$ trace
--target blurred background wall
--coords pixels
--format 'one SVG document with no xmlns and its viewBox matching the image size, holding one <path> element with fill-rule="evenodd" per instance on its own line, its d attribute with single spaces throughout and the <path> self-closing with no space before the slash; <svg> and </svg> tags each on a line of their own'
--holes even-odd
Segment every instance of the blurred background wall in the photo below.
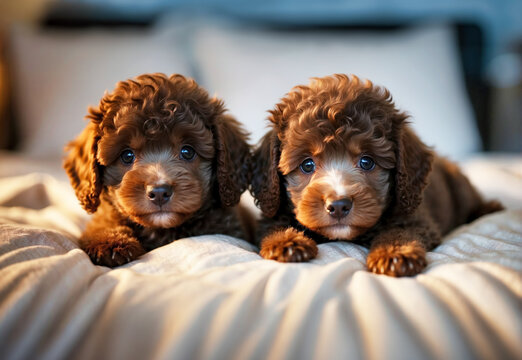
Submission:
<svg viewBox="0 0 522 360">
<path fill-rule="evenodd" d="M 309 68 L 309 76 L 358 69 L 390 87 L 398 102 L 419 118 L 419 130 L 429 144 L 439 146 L 449 154 L 482 150 L 522 151 L 522 0 L 444 0 L 434 1 L 388 0 L 319 1 L 303 0 L 171 0 L 3 0 L 0 4 L 0 148 L 23 151 L 36 155 L 56 153 L 57 145 L 74 135 L 84 124 L 80 120 L 89 104 L 95 104 L 104 91 L 112 88 L 116 81 L 145 72 L 181 72 L 193 77 L 217 95 L 223 96 L 231 112 L 246 123 L 255 141 L 265 128 L 266 111 L 297 81 L 305 82 L 304 75 Z M 364 54 L 370 59 L 387 56 L 394 65 L 379 72 L 386 62 L 352 59 L 354 54 Z M 65 135 L 48 144 L 57 131 Z M 255 99 L 257 91 L 260 99 L 266 91 L 266 100 Z M 440 135 L 432 135 L 437 128 L 443 129 Z M 425 91 L 426 97 L 417 98 L 418 93 Z M 465 95 L 460 95 L 459 88 L 464 87 Z M 318 49 L 324 53 L 315 59 Z M 328 54 L 339 54 L 335 60 Z M 454 67 L 452 57 L 457 59 Z"/>
</svg>

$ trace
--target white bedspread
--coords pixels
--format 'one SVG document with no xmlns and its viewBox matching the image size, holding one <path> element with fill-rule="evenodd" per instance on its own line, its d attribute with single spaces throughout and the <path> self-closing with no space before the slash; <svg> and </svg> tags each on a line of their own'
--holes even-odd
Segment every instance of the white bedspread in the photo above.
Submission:
<svg viewBox="0 0 522 360">
<path fill-rule="evenodd" d="M 0 359 L 68 358 L 89 359 L 355 359 L 521 359 L 522 355 L 522 164 L 521 158 L 515 160 L 479 159 L 469 162 L 465 169 L 486 195 L 493 194 L 509 204 L 509 210 L 484 217 L 449 234 L 441 245 L 428 254 L 428 268 L 416 277 L 398 279 L 370 274 L 364 268 L 367 249 L 348 243 L 320 244 L 318 258 L 307 264 L 283 264 L 260 259 L 253 246 L 242 240 L 220 235 L 182 239 L 148 253 L 136 261 L 116 269 L 94 266 L 75 242 L 87 218 L 79 207 L 71 189 L 64 179 L 41 173 L 8 177 L 4 166 L 0 183 Z"/>
</svg>

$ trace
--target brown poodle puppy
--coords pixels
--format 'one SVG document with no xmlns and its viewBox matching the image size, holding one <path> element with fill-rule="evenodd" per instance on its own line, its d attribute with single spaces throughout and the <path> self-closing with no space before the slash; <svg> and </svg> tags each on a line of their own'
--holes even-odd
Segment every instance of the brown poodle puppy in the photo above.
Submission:
<svg viewBox="0 0 522 360">
<path fill-rule="evenodd" d="M 408 127 L 407 116 L 396 108 L 388 91 L 367 81 L 361 81 L 355 76 L 336 75 L 312 80 L 309 86 L 296 86 L 271 112 L 272 130 L 264 137 L 254 155 L 254 173 L 251 190 L 265 217 L 260 221 L 258 232 L 262 257 L 283 262 L 302 262 L 316 257 L 318 251 L 316 243 L 335 240 L 353 241 L 368 246 L 367 268 L 375 273 L 396 276 L 408 276 L 418 274 L 426 265 L 426 251 L 440 243 L 442 236 L 452 229 L 479 216 L 502 208 L 498 202 L 484 202 L 477 192 L 453 164 L 435 155 Z"/>
<path fill-rule="evenodd" d="M 102 98 L 98 107 L 88 109 L 90 122 L 82 133 L 68 145 L 64 166 L 82 206 L 87 212 L 95 214 L 80 239 L 80 245 L 96 265 L 117 266 L 135 259 L 149 250 L 183 237 L 214 233 L 220 233 L 242 238 L 249 237 L 243 219 L 235 206 L 249 183 L 250 150 L 246 140 L 246 134 L 235 119 L 226 114 L 221 100 L 209 97 L 208 93 L 192 80 L 179 75 L 150 74 L 118 83 L 115 90 Z"/>
</svg>

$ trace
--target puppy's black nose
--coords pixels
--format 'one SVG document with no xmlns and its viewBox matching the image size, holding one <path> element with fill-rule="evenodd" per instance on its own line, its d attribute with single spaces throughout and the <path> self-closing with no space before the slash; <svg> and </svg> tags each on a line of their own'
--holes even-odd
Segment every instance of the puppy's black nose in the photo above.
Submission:
<svg viewBox="0 0 522 360">
<path fill-rule="evenodd" d="M 342 219 L 348 215 L 352 207 L 352 201 L 347 198 L 343 198 L 345 199 L 340 199 L 332 201 L 327 201 L 325 208 L 329 215 L 337 219 Z"/>
<path fill-rule="evenodd" d="M 173 193 L 172 187 L 169 185 L 165 185 L 153 186 L 149 185 L 146 189 L 148 199 L 154 203 L 155 205 L 160 206 L 168 202 L 170 199 Z"/>
</svg>

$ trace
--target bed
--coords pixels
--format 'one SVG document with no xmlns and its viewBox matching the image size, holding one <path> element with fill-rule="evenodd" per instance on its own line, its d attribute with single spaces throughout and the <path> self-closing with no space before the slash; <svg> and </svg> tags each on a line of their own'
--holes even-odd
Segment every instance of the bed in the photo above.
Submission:
<svg viewBox="0 0 522 360">
<path fill-rule="evenodd" d="M 5 176 L 0 179 L 0 344 L 3 358 L 87 359 L 94 358 L 169 358 L 257 359 L 270 358 L 320 359 L 373 358 L 447 359 L 452 358 L 517 359 L 522 353 L 522 317 L 521 310 L 522 288 L 522 158 L 478 157 L 464 164 L 464 168 L 481 190 L 502 199 L 509 206 L 507 210 L 481 218 L 450 233 L 441 245 L 428 254 L 428 268 L 415 278 L 396 279 L 368 273 L 365 268 L 366 249 L 350 243 L 319 244 L 319 257 L 308 264 L 284 264 L 260 259 L 255 247 L 242 240 L 221 235 L 203 236 L 178 240 L 148 253 L 138 260 L 116 269 L 95 266 L 77 245 L 77 240 L 86 219 L 63 175 L 47 171 Z M 3 153 L 2 164 L 23 162 Z M 43 165 L 28 162 L 22 166 L 28 171 Z"/>
<path fill-rule="evenodd" d="M 197 359 L 522 359 L 522 155 L 478 153 L 477 131 L 469 120 L 471 112 L 465 105 L 455 112 L 458 119 L 447 119 L 454 132 L 434 134 L 420 107 L 414 110 L 422 137 L 458 159 L 462 168 L 485 197 L 501 199 L 507 209 L 459 227 L 445 237 L 443 243 L 428 254 L 428 266 L 419 276 L 399 279 L 371 274 L 365 270 L 366 248 L 346 242 L 319 244 L 319 256 L 308 264 L 284 264 L 261 259 L 255 246 L 239 239 L 218 234 L 180 239 L 150 252 L 135 261 L 114 269 L 94 265 L 76 243 L 88 218 L 79 205 L 60 165 L 61 144 L 84 124 L 64 126 L 65 134 L 49 132 L 49 118 L 71 119 L 53 111 L 65 92 L 39 100 L 28 83 L 35 69 L 25 62 L 35 59 L 22 56 L 36 36 L 48 36 L 43 52 L 50 42 L 90 41 L 100 33 L 77 39 L 30 34 L 22 31 L 15 34 L 16 50 L 20 57 L 19 91 L 28 94 L 25 100 L 38 102 L 21 116 L 24 143 L 19 152 L 0 152 L 0 358 L 11 359 Z M 256 110 L 274 99 L 259 97 L 249 109 L 242 94 L 241 73 L 234 74 L 234 64 L 216 70 L 229 53 L 261 57 L 271 46 L 282 47 L 274 40 L 295 42 L 270 33 L 245 36 L 227 28 L 201 29 L 194 37 L 192 57 L 213 44 L 224 52 L 200 60 L 200 82 L 228 100 L 231 111 L 243 119 L 256 140 L 265 128 L 249 116 L 263 118 Z M 443 41 L 447 36 L 446 30 L 429 29 L 424 33 L 409 34 L 397 46 L 415 46 L 426 36 Z M 271 82 L 278 90 L 301 78 L 306 69 L 297 69 Z M 236 48 L 256 36 L 265 49 L 259 55 L 240 51 Z M 462 86 L 448 78 L 436 95 L 458 92 Z M 455 71 L 455 67 L 440 69 L 452 49 L 441 43 L 438 72 Z M 42 74 L 50 74 L 44 67 L 53 63 L 52 53 L 37 56 Z M 400 83 L 387 80 L 396 86 L 399 102 L 422 101 L 401 94 Z M 262 57 L 255 66 L 268 74 L 272 64 Z M 422 61 L 412 48 L 404 54 L 411 61 Z M 241 198 L 250 210 L 255 211 L 248 193 Z M 41 111 L 43 102 L 50 103 L 48 115 Z M 426 71 L 423 76 L 441 77 L 439 73 Z M 177 72 L 191 71 L 178 62 Z M 466 141 L 451 140 L 464 134 Z M 436 103 L 427 116 L 439 110 Z M 42 132 L 57 139 L 49 142 Z M 258 83 L 259 94 L 267 88 Z M 252 59 L 237 59 L 252 65 Z"/>
</svg>

